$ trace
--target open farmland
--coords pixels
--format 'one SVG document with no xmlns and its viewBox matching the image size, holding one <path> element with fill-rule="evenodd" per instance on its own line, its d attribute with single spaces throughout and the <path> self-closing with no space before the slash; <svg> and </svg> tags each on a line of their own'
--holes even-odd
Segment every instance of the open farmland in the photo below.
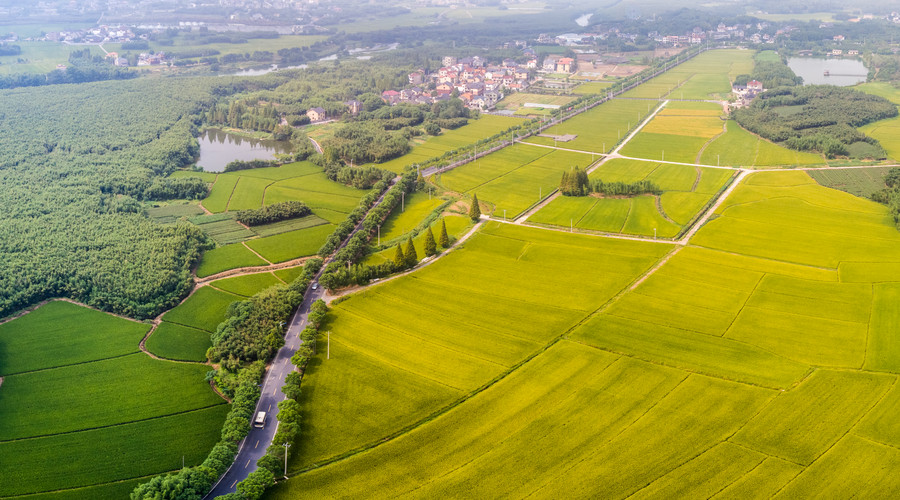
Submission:
<svg viewBox="0 0 900 500">
<path fill-rule="evenodd" d="M 895 117 L 871 123 L 859 128 L 860 131 L 873 138 L 877 139 L 889 157 L 896 160 L 900 157 L 900 117 Z"/>
<path fill-rule="evenodd" d="M 754 67 L 753 57 L 755 52 L 747 50 L 712 50 L 703 53 L 682 64 L 674 67 L 634 89 L 624 93 L 622 97 L 662 99 L 663 98 L 692 100 L 723 99 L 731 90 L 731 83 L 736 75 L 750 73 Z"/>
<path fill-rule="evenodd" d="M 523 92 L 516 92 L 506 97 L 495 106 L 500 110 L 513 111 L 517 116 L 540 115 L 544 115 L 561 106 L 564 106 L 577 98 L 577 96 L 561 96 L 537 94 L 530 94 Z M 538 105 L 550 105 L 545 107 Z"/>
<path fill-rule="evenodd" d="M 467 125 L 453 130 L 443 130 L 439 136 L 428 136 L 423 140 L 417 139 L 411 151 L 400 157 L 374 166 L 398 173 L 402 172 L 405 167 L 424 162 L 432 158 L 441 156 L 447 152 L 461 147 L 470 145 L 478 141 L 494 135 L 523 122 L 521 118 L 517 118 L 492 115 L 482 115 L 478 120 L 470 120 Z"/>
<path fill-rule="evenodd" d="M 711 103 L 679 102 L 669 102 L 622 150 L 622 155 L 638 158 L 686 163 L 695 163 L 705 145 L 723 132 L 722 109 L 718 104 Z"/>
<path fill-rule="evenodd" d="M 584 311 L 571 329 L 559 325 L 549 347 L 474 391 L 488 371 L 473 360 L 455 362 L 448 372 L 433 359 L 436 348 L 448 348 L 448 324 L 474 325 L 467 315 L 489 302 L 492 313 L 477 320 L 499 321 L 510 300 L 539 300 L 543 306 L 559 305 L 545 287 L 575 282 L 580 290 L 591 290 L 596 277 L 567 278 L 563 269 L 602 274 L 618 266 L 605 248 L 611 240 L 544 232 L 494 224 L 433 266 L 354 297 L 335 308 L 329 326 L 341 350 L 376 380 L 389 375 L 372 358 L 405 370 L 441 383 L 433 390 L 409 390 L 405 381 L 382 393 L 383 404 L 364 391 L 343 397 L 388 422 L 401 405 L 412 405 L 416 417 L 444 407 L 430 417 L 394 422 L 392 439 L 360 445 L 330 427 L 346 407 L 337 405 L 336 385 L 354 386 L 351 374 L 339 361 L 316 358 L 304 404 L 308 418 L 323 422 L 292 466 L 300 475 L 278 486 L 268 498 L 305 498 L 378 493 L 387 497 L 482 496 L 503 497 L 728 497 L 876 496 L 900 488 L 900 481 L 890 472 L 900 461 L 900 427 L 893 416 L 900 404 L 896 301 L 900 295 L 900 238 L 886 207 L 817 185 L 805 172 L 779 171 L 750 174 L 718 210 L 718 215 L 654 272 L 608 302 L 571 294 L 563 295 L 570 306 Z M 451 354 L 507 364 L 521 351 L 489 344 L 507 339 L 500 329 L 474 343 L 453 339 L 466 346 Z M 538 286 L 507 287 L 510 276 L 539 278 L 539 273 L 506 270 L 514 258 L 518 265 L 551 265 L 557 272 Z M 396 342 L 366 343 L 378 323 L 403 344 L 429 342 L 433 347 L 409 353 Z M 600 264 L 583 249 L 545 247 L 592 240 L 594 249 L 607 255 Z M 380 316 L 376 306 L 413 314 L 421 307 L 417 321 Z M 364 450 L 323 466 L 309 466 L 355 445 Z M 455 311 L 456 321 L 430 327 L 444 311 Z M 345 425 L 370 432 L 379 425 L 356 420 Z M 663 245 L 636 242 L 634 249 L 670 250 Z M 541 324 L 564 317 L 565 308 L 541 317 Z M 431 302 L 460 287 L 453 301 Z M 639 176 L 637 165 L 618 169 Z M 492 279 L 491 287 L 478 287 L 478 279 Z M 528 318 L 506 319 L 505 327 Z M 859 463 L 870 472 L 861 478 Z M 455 276 L 453 284 L 437 278 Z M 381 423 L 382 436 L 392 432 Z"/>
<path fill-rule="evenodd" d="M 732 119 L 725 124 L 726 132 L 709 143 L 700 156 L 700 163 L 708 165 L 737 166 L 801 166 L 825 164 L 822 156 L 810 153 L 791 150 L 768 141 L 744 129 Z"/>
<path fill-rule="evenodd" d="M 47 492 L 45 498 L 119 498 L 134 486 L 133 479 L 181 468 L 182 454 L 187 465 L 199 464 L 218 439 L 227 406 L 202 379 L 207 366 L 154 360 L 139 351 L 138 344 L 149 326 L 115 317 L 66 302 L 51 302 L 24 316 L 0 326 L 0 374 L 4 378 L 0 395 L 0 497 Z M 35 410 L 42 407 L 53 408 L 52 412 Z"/>
<path fill-rule="evenodd" d="M 197 270 L 197 276 L 203 277 L 236 268 L 267 264 L 254 251 L 272 264 L 315 254 L 334 229 L 334 224 L 341 222 L 355 208 L 366 191 L 357 189 L 329 180 L 319 167 L 309 162 L 298 162 L 277 167 L 254 169 L 217 174 L 210 195 L 202 202 L 207 209 L 217 213 L 191 219 L 221 245 L 225 245 L 205 253 Z M 301 201 L 311 208 L 315 215 L 254 227 L 249 229 L 235 221 L 230 213 L 222 212 L 261 208 L 266 205 L 292 200 Z M 247 247 L 233 243 L 246 242 Z"/>
<path fill-rule="evenodd" d="M 564 148 L 597 153 L 605 153 L 611 151 L 620 140 L 624 138 L 631 129 L 636 126 L 656 107 L 657 103 L 635 100 L 615 99 L 599 105 L 588 111 L 575 116 L 557 125 L 548 128 L 542 133 L 559 136 L 570 134 L 578 136 L 573 140 L 555 145 Z M 545 145 L 554 145 L 554 138 L 533 136 L 529 138 L 524 142 Z"/>
<path fill-rule="evenodd" d="M 404 201 L 400 207 L 396 208 L 380 227 L 380 237 L 382 242 L 388 242 L 403 236 L 417 227 L 433 212 L 440 206 L 445 204 L 448 200 L 430 195 L 422 191 L 416 191 L 405 196 Z"/>
<path fill-rule="evenodd" d="M 584 236 L 555 233 L 492 222 L 458 249 L 411 276 L 376 286 L 335 306 L 335 311 L 325 329 L 331 330 L 331 360 L 316 358 L 304 377 L 304 424 L 310 430 L 299 443 L 291 467 L 296 469 L 375 441 L 424 417 L 497 376 L 535 352 L 598 305 L 606 301 L 669 250 L 669 245 L 642 245 L 633 242 L 599 241 Z M 589 276 L 577 297 L 565 293 L 571 279 L 584 279 Z M 591 264 L 583 269 L 571 264 L 570 259 Z M 388 305 L 391 315 L 376 313 Z M 492 314 L 483 314 L 486 306 Z"/>
<path fill-rule="evenodd" d="M 735 172 L 725 169 L 716 169 L 622 159 L 613 159 L 598 166 L 589 176 L 592 180 L 631 183 L 647 179 L 655 183 L 664 191 L 657 201 L 655 196 L 647 195 L 628 198 L 612 197 L 571 197 L 559 196 L 528 219 L 533 223 L 612 233 L 621 233 L 668 238 L 677 235 L 687 225 L 724 185 Z"/>
<path fill-rule="evenodd" d="M 513 218 L 539 201 L 559 186 L 559 182 L 563 172 L 575 166 L 586 168 L 593 162 L 593 156 L 587 154 L 536 147 L 525 144 L 516 144 L 440 175 L 439 182 L 450 190 L 470 195 L 477 194 L 479 201 L 492 204 L 494 217 L 503 217 L 504 212 L 508 218 Z"/>
<path fill-rule="evenodd" d="M 873 167 L 861 169 L 826 169 L 809 171 L 809 175 L 817 182 L 823 186 L 841 190 L 860 197 L 869 197 L 874 193 L 886 187 L 884 180 L 885 176 L 888 172 L 889 167 Z"/>
<path fill-rule="evenodd" d="M 205 252 L 196 271 L 197 276 L 202 278 L 208 276 L 231 269 L 243 267 L 247 267 L 264 265 L 267 263 L 241 243 L 234 244 L 220 247 Z"/>
<path fill-rule="evenodd" d="M 445 224 L 452 245 L 453 241 L 463 235 L 472 225 L 471 221 L 468 217 L 455 215 L 449 215 L 433 220 L 430 227 L 437 243 L 437 249 L 441 250 L 439 243 L 439 239 L 442 220 Z M 396 253 L 396 246 L 391 246 L 379 252 L 368 255 L 363 263 L 368 264 L 379 264 L 388 260 L 393 260 Z M 424 249 L 424 230 L 413 239 L 417 254 L 420 259 L 425 258 Z M 398 243 L 404 244 L 403 249 L 405 250 L 405 240 L 401 239 Z M 387 242 L 383 238 L 382 245 Z"/>
</svg>

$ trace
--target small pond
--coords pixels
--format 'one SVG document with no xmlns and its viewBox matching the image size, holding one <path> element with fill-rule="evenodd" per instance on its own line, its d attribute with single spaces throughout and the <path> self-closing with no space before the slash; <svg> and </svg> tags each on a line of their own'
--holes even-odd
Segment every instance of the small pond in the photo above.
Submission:
<svg viewBox="0 0 900 500">
<path fill-rule="evenodd" d="M 803 78 L 805 84 L 827 84 L 839 86 L 851 86 L 866 81 L 868 71 L 862 62 L 858 59 L 822 58 L 804 58 L 788 58 L 788 65 L 797 75 Z M 830 76 L 824 76 L 827 70 Z"/>
<path fill-rule="evenodd" d="M 261 140 L 245 138 L 214 128 L 209 128 L 198 139 L 200 146 L 200 156 L 197 163 L 206 171 L 213 172 L 222 172 L 227 164 L 235 160 L 249 161 L 257 159 L 272 160 L 277 153 L 291 153 L 291 143 L 284 141 Z"/>
</svg>

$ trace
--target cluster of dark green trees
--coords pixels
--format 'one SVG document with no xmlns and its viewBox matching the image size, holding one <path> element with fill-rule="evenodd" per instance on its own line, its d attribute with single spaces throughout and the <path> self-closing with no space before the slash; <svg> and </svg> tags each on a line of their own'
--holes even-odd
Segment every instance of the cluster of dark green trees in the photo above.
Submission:
<svg viewBox="0 0 900 500">
<path fill-rule="evenodd" d="M 295 218 L 309 216 L 312 212 L 310 208 L 302 202 L 294 200 L 280 202 L 257 209 L 237 211 L 236 220 L 249 226 L 254 226 L 272 223 Z"/>
<path fill-rule="evenodd" d="M 192 163 L 197 146 L 192 134 L 196 125 L 191 117 L 204 102 L 211 101 L 209 81 L 197 80 L 138 79 L 118 82 L 105 82 L 0 91 L 0 215 L 0 317 L 51 297 L 68 297 L 98 308 L 137 318 L 151 318 L 177 304 L 191 288 L 191 268 L 212 243 L 197 227 L 186 222 L 162 226 L 148 219 L 141 209 L 141 200 L 203 197 L 207 187 L 201 180 L 166 180 L 167 173 Z"/>
<path fill-rule="evenodd" d="M 586 172 L 581 170 L 577 166 L 563 173 L 559 189 L 564 196 L 586 196 L 592 193 L 596 193 L 611 196 L 635 196 L 645 194 L 651 194 L 658 195 L 662 194 L 662 189 L 650 180 L 641 180 L 633 183 L 617 182 L 605 182 L 600 179 L 590 180 Z"/>
<path fill-rule="evenodd" d="M 585 196 L 591 193 L 591 185 L 586 171 L 581 171 L 577 165 L 570 170 L 563 172 L 559 187 L 560 193 L 565 196 Z"/>
<path fill-rule="evenodd" d="M 900 168 L 891 168 L 886 176 L 884 180 L 885 184 L 885 188 L 872 194 L 872 199 L 877 202 L 887 205 L 890 209 L 893 219 L 900 230 Z"/>
<path fill-rule="evenodd" d="M 321 260 L 315 259 L 305 263 L 303 275 L 287 286 L 275 286 L 262 291 L 247 300 L 232 303 L 229 307 L 227 318 L 211 336 L 213 345 L 208 349 L 207 356 L 212 362 L 221 363 L 221 368 L 214 375 L 218 388 L 227 394 L 233 385 L 231 376 L 250 363 L 267 360 L 284 344 L 284 334 L 283 325 L 302 301 L 303 294 L 312 279 L 321 267 Z"/>
<path fill-rule="evenodd" d="M 849 156 L 854 143 L 865 143 L 875 147 L 876 156 L 883 156 L 883 151 L 876 140 L 865 135 L 856 128 L 872 122 L 897 116 L 897 106 L 886 99 L 847 88 L 824 85 L 795 87 L 781 87 L 761 93 L 748 108 L 734 110 L 733 116 L 741 126 L 761 136 L 795 150 L 819 152 L 831 158 L 838 156 Z"/>
<path fill-rule="evenodd" d="M 229 172 L 253 169 L 274 167 L 279 165 L 279 161 L 271 160 L 253 159 L 255 160 L 235 160 L 227 163 L 223 171 L 225 172 Z"/>
<path fill-rule="evenodd" d="M 763 61 L 757 60 L 752 73 L 748 74 L 739 75 L 735 77 L 734 84 L 745 86 L 750 80 L 756 80 L 762 83 L 764 88 L 771 89 L 784 86 L 793 86 L 802 85 L 803 79 L 795 74 L 784 62 Z"/>
</svg>

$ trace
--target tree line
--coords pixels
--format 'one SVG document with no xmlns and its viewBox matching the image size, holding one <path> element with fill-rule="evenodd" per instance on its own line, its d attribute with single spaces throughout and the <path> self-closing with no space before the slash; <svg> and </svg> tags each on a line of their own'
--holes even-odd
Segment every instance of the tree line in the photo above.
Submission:
<svg viewBox="0 0 900 500">
<path fill-rule="evenodd" d="M 281 202 L 255 209 L 238 211 L 236 215 L 236 220 L 249 226 L 254 226 L 272 223 L 295 218 L 304 217 L 309 215 L 313 212 L 307 205 L 302 202 L 294 200 Z"/>
<path fill-rule="evenodd" d="M 636 196 L 646 194 L 660 195 L 663 191 L 659 186 L 647 179 L 637 181 L 632 183 L 618 182 L 605 182 L 601 179 L 590 180 L 586 172 L 575 166 L 571 170 L 563 172 L 559 188 L 561 194 L 565 196 L 586 196 L 592 193 L 596 193 L 608 196 Z"/>
</svg>

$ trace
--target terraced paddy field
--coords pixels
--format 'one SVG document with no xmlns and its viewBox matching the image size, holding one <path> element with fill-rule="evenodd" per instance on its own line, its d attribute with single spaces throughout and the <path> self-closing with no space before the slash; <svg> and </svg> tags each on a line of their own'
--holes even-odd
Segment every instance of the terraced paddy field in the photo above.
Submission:
<svg viewBox="0 0 900 500">
<path fill-rule="evenodd" d="M 563 172 L 575 166 L 586 168 L 592 163 L 593 157 L 588 154 L 530 146 L 526 144 L 516 144 L 440 175 L 438 182 L 449 190 L 470 195 L 477 194 L 480 201 L 493 204 L 493 215 L 502 217 L 505 211 L 507 217 L 512 218 L 524 211 L 558 187 Z"/>
<path fill-rule="evenodd" d="M 446 496 L 565 498 L 682 497 L 730 498 L 879 497 L 900 491 L 900 478 L 892 472 L 900 461 L 900 425 L 894 417 L 900 405 L 900 345 L 895 334 L 900 320 L 893 306 L 900 297 L 900 237 L 885 207 L 818 185 L 803 171 L 775 171 L 750 174 L 693 240 L 641 280 L 642 269 L 673 248 L 667 245 L 609 240 L 493 224 L 432 267 L 349 298 L 331 313 L 332 360 L 315 359 L 304 403 L 307 421 L 321 419 L 292 465 L 293 477 L 266 496 L 273 499 L 369 496 L 415 498 Z M 497 346 L 511 336 L 544 344 L 545 348 Z M 597 279 L 617 272 L 630 274 L 600 291 Z M 514 316 L 504 311 L 516 300 L 550 309 L 518 308 Z M 333 428 L 345 412 L 368 417 L 341 424 L 346 432 Z M 354 434 L 374 437 L 365 444 L 349 441 Z M 338 461 L 323 460 L 357 446 Z M 399 381 L 380 389 L 382 379 Z M 400 422 L 393 418 L 396 413 L 411 415 Z M 446 310 L 455 320 L 440 320 Z M 429 341 L 427 350 L 411 347 Z M 415 384 L 415 376 L 431 379 Z"/>
<path fill-rule="evenodd" d="M 621 139 L 627 136 L 628 132 L 645 118 L 656 107 L 657 103 L 638 100 L 616 99 L 599 105 L 586 112 L 577 115 L 557 125 L 550 127 L 544 131 L 545 134 L 561 136 L 569 134 L 578 136 L 569 142 L 555 144 L 553 139 L 548 137 L 530 137 L 524 141 L 528 143 L 546 145 L 557 145 L 564 148 L 588 152 L 603 153 L 611 151 Z"/>
<path fill-rule="evenodd" d="M 444 130 L 439 136 L 429 136 L 423 140 L 417 140 L 410 153 L 384 163 L 371 165 L 398 173 L 402 172 L 405 167 L 426 161 L 432 158 L 441 156 L 448 151 L 473 144 L 478 141 L 494 135 L 516 125 L 523 123 L 523 119 L 519 118 L 491 115 L 482 115 L 479 119 L 470 121 L 467 125 L 453 130 Z"/>
<path fill-rule="evenodd" d="M 36 494 L 41 498 L 122 498 L 144 477 L 181 468 L 181 455 L 188 466 L 200 463 L 218 439 L 228 405 L 202 380 L 207 366 L 154 360 L 139 351 L 138 344 L 151 326 L 115 317 L 66 302 L 51 302 L 0 327 L 0 375 L 4 379 L 0 391 L 0 493 L 2 497 Z"/>
<path fill-rule="evenodd" d="M 732 170 L 707 168 L 623 159 L 613 159 L 601 165 L 589 175 L 592 180 L 600 179 L 606 182 L 620 182 L 631 183 L 647 179 L 659 185 L 664 191 L 660 197 L 649 195 L 628 198 L 618 197 L 571 197 L 559 196 L 529 218 L 530 223 L 612 233 L 620 233 L 667 238 L 676 236 L 700 211 L 726 183 L 734 174 Z"/>
<path fill-rule="evenodd" d="M 621 153 L 626 156 L 656 160 L 686 163 L 696 163 L 704 147 L 723 132 L 722 108 L 719 104 L 700 102 L 669 102 L 645 127 L 622 148 Z"/>
<path fill-rule="evenodd" d="M 736 166 L 801 166 L 822 165 L 826 163 L 821 155 L 791 150 L 768 141 L 744 129 L 733 120 L 727 120 L 725 133 L 711 141 L 700 156 L 699 163 L 709 165 Z"/>
</svg>

